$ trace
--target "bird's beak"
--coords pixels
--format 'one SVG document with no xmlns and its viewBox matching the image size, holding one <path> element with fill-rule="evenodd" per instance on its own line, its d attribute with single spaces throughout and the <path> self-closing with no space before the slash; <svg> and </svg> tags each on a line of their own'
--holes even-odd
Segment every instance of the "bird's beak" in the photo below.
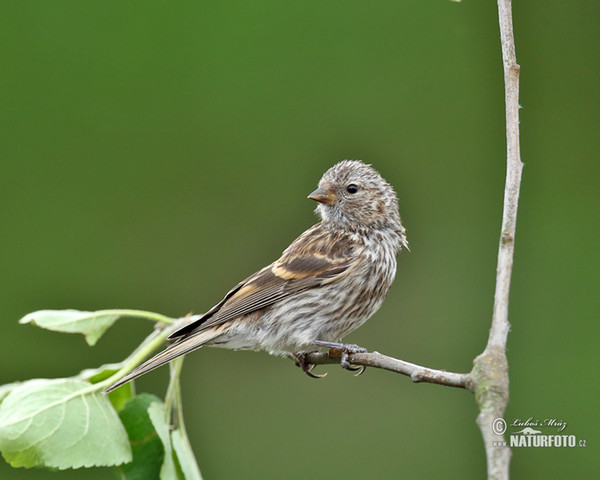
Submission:
<svg viewBox="0 0 600 480">
<path fill-rule="evenodd" d="M 307 198 L 312 199 L 320 203 L 328 205 L 332 205 L 338 201 L 338 198 L 333 191 L 327 190 L 323 188 L 318 188 L 310 194 Z"/>
</svg>

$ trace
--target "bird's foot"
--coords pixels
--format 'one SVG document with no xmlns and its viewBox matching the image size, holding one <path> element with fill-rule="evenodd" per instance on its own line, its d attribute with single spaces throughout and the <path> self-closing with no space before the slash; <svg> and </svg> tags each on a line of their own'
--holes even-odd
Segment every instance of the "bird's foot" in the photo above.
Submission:
<svg viewBox="0 0 600 480">
<path fill-rule="evenodd" d="M 314 378 L 323 378 L 328 374 L 326 373 L 320 375 L 312 373 L 313 368 L 314 370 L 315 365 L 308 362 L 307 357 L 307 353 L 292 353 L 296 361 L 296 365 L 300 367 L 309 377 Z"/>
<path fill-rule="evenodd" d="M 314 343 L 317 346 L 330 348 L 330 356 L 335 357 L 341 357 L 340 364 L 344 369 L 357 372 L 355 376 L 361 375 L 365 370 L 367 366 L 353 367 L 348 358 L 350 354 L 361 353 L 368 353 L 368 350 L 355 344 L 349 344 L 316 340 Z"/>
</svg>

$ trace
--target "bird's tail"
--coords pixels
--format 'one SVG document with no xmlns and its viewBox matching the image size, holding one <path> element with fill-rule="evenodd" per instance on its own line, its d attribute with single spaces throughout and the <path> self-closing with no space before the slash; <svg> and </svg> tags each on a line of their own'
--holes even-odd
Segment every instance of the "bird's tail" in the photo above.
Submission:
<svg viewBox="0 0 600 480">
<path fill-rule="evenodd" d="M 186 354 L 201 347 L 223 333 L 212 330 L 206 330 L 186 337 L 170 345 L 164 350 L 137 367 L 127 375 L 104 390 L 105 393 L 109 393 L 128 382 L 153 370 L 173 360 L 178 357 Z"/>
</svg>

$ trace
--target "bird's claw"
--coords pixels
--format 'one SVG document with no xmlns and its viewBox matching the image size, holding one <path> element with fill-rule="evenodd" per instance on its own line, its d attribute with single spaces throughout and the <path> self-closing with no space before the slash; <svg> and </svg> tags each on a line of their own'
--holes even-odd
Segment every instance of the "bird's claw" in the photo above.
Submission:
<svg viewBox="0 0 600 480">
<path fill-rule="evenodd" d="M 344 352 L 342 352 L 340 365 L 345 369 L 349 371 L 355 372 L 359 372 L 354 375 L 355 377 L 359 376 L 365 371 L 366 367 L 366 366 L 362 365 L 358 367 L 354 367 L 349 361 L 348 357 L 348 353 Z M 363 353 L 365 352 L 361 352 L 359 353 Z"/>
<path fill-rule="evenodd" d="M 309 377 L 319 379 L 323 378 L 327 376 L 327 372 L 326 372 L 322 374 L 316 374 L 311 371 L 314 367 L 316 365 L 309 365 L 311 366 L 307 369 L 303 369 L 304 373 L 306 373 Z"/>
<path fill-rule="evenodd" d="M 301 368 L 305 374 L 312 378 L 317 378 L 317 379 L 326 377 L 327 373 L 322 374 L 318 374 L 312 373 L 313 368 L 314 370 L 315 365 L 308 362 L 306 353 L 292 353 L 296 361 L 297 366 Z"/>
<path fill-rule="evenodd" d="M 347 344 L 335 342 L 330 342 L 317 340 L 313 343 L 318 346 L 330 348 L 330 356 L 341 356 L 340 364 L 342 368 L 350 371 L 359 372 L 354 375 L 357 376 L 361 375 L 366 370 L 366 366 L 353 367 L 349 360 L 349 355 L 357 353 L 368 353 L 368 350 L 355 344 Z M 331 355 L 332 352 L 335 355 Z"/>
</svg>

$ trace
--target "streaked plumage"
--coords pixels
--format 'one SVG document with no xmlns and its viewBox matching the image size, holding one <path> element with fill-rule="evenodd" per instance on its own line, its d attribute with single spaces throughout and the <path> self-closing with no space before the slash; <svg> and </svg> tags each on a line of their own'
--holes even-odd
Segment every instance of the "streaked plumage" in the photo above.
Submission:
<svg viewBox="0 0 600 480">
<path fill-rule="evenodd" d="M 402 246 L 408 246 L 398 211 L 397 199 L 393 189 L 372 167 L 361 162 L 345 160 L 332 167 L 322 176 L 318 189 L 308 197 L 319 202 L 316 211 L 323 220 L 306 231 L 287 248 L 279 259 L 236 285 L 220 302 L 199 318 L 175 330 L 169 337 L 169 346 L 112 386 L 110 390 L 201 346 L 210 345 L 233 349 L 265 350 L 273 354 L 304 353 L 316 350 L 315 341 L 335 341 L 362 325 L 381 305 L 394 278 L 396 270 L 396 256 Z"/>
</svg>

